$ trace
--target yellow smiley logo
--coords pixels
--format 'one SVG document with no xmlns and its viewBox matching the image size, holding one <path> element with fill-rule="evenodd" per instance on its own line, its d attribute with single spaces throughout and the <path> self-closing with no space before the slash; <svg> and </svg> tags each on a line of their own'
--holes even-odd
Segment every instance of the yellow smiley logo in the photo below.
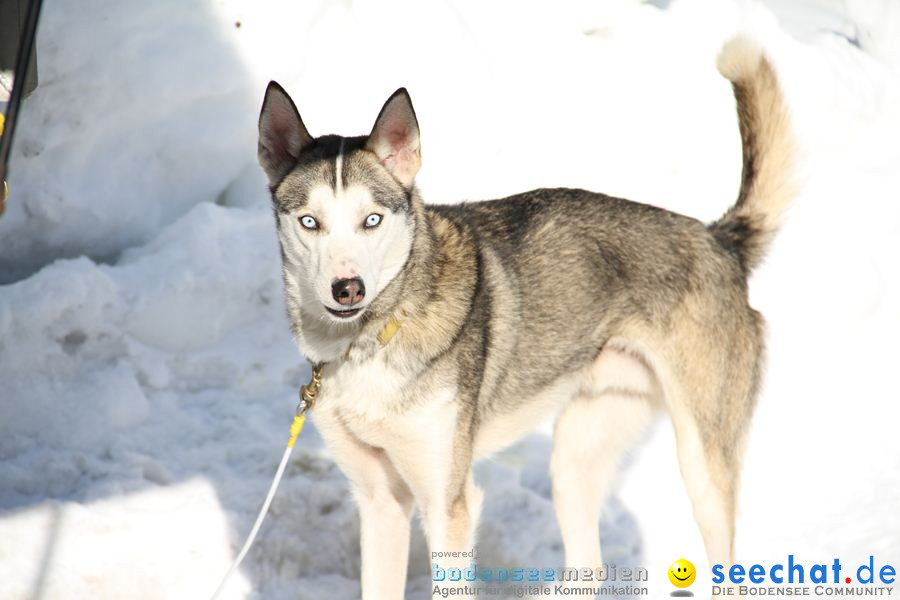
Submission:
<svg viewBox="0 0 900 600">
<path fill-rule="evenodd" d="M 680 588 L 685 588 L 691 585 L 694 581 L 696 577 L 696 571 L 694 565 L 688 560 L 681 558 L 673 563 L 668 570 L 668 578 L 673 585 Z"/>
</svg>

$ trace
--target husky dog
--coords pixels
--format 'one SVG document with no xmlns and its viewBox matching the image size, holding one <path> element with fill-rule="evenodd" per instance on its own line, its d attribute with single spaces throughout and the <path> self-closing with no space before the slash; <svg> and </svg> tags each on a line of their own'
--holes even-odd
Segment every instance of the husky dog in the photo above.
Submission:
<svg viewBox="0 0 900 600">
<path fill-rule="evenodd" d="M 404 596 L 411 513 L 418 506 L 430 549 L 438 553 L 472 549 L 482 495 L 472 477 L 472 463 L 519 439 L 548 415 L 556 416 L 551 464 L 553 499 L 564 544 L 566 566 L 595 568 L 602 564 L 597 522 L 619 458 L 657 413 L 666 412 L 674 423 L 680 467 L 711 564 L 732 562 L 736 497 L 743 442 L 751 417 L 762 368 L 763 319 L 748 303 L 747 276 L 761 260 L 793 193 L 790 183 L 791 138 L 787 110 L 774 70 L 755 42 L 739 37 L 725 45 L 718 69 L 733 83 L 743 144 L 743 174 L 737 203 L 710 225 L 659 208 L 578 189 L 538 189 L 500 200 L 447 206 L 425 205 L 413 182 L 421 162 L 419 129 L 409 95 L 401 88 L 387 100 L 367 137 L 310 136 L 290 96 L 275 82 L 269 83 L 259 119 L 258 157 L 270 183 L 282 256 L 287 305 L 293 333 L 305 358 L 322 366 L 322 382 L 314 417 L 321 434 L 351 484 L 361 517 L 362 599 L 395 600 Z"/>
</svg>

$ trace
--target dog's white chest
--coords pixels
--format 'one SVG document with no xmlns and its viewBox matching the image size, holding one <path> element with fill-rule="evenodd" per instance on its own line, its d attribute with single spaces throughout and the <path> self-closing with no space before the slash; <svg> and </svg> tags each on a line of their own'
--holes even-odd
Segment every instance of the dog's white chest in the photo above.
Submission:
<svg viewBox="0 0 900 600">
<path fill-rule="evenodd" d="M 363 443 L 378 447 L 390 447 L 402 439 L 408 440 L 420 433 L 437 429 L 453 431 L 457 408 L 454 400 L 455 390 L 447 388 L 428 390 L 417 390 L 412 395 L 410 388 L 414 384 L 408 375 L 399 372 L 378 358 L 364 364 L 344 364 L 325 374 L 317 409 L 317 421 L 322 423 L 321 429 L 328 429 L 330 422 L 338 423 Z"/>
<path fill-rule="evenodd" d="M 322 387 L 321 404 L 342 414 L 353 413 L 366 420 L 376 421 L 385 418 L 395 407 L 408 378 L 388 366 L 379 356 L 372 360 L 362 364 L 352 363 L 344 363 L 326 371 Z"/>
</svg>

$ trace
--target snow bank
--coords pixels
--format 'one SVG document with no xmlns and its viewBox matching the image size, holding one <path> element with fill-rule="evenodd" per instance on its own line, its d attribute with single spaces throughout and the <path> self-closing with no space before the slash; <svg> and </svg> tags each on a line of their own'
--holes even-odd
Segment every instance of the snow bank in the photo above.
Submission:
<svg viewBox="0 0 900 600">
<path fill-rule="evenodd" d="M 55 257 L 87 255 L 100 259 L 114 259 L 122 249 L 152 239 L 160 229 L 201 201 L 211 201 L 254 155 L 256 99 L 244 67 L 233 48 L 233 25 L 222 22 L 213 2 L 168 0 L 159 2 L 96 2 L 74 6 L 61 1 L 45 3 L 38 33 L 40 88 L 23 106 L 12 158 L 10 182 L 13 198 L 0 225 L 3 252 L 0 256 L 0 281 L 9 281 L 29 273 Z"/>
<path fill-rule="evenodd" d="M 197 572 L 214 571 L 229 558 L 229 527 L 220 509 L 214 488 L 201 478 L 167 488 L 154 488 L 126 496 L 113 496 L 88 504 L 73 502 L 50 501 L 14 513 L 14 518 L 0 520 L 0 564 L 15 577 L 4 577 L 3 598 L 64 598 L 68 600 L 95 600 L 99 598 L 143 598 L 160 600 L 202 598 L 209 594 L 208 583 L 197 577 Z M 247 582 L 236 579 L 226 598 L 241 598 L 250 590 Z"/>
<path fill-rule="evenodd" d="M 793 555 L 857 561 L 881 552 L 887 559 L 900 543 L 900 525 L 891 512 L 900 500 L 893 375 L 900 324 L 900 209 L 895 201 L 900 188 L 900 101 L 895 10 L 890 3 L 774 2 L 777 17 L 758 4 L 685 0 L 641 4 L 628 0 L 545 4 L 450 2 L 426 7 L 420 3 L 135 2 L 47 3 L 39 39 L 43 83 L 25 106 L 14 155 L 9 210 L 0 227 L 0 405 L 0 574 L 4 598 L 197 598 L 212 590 L 251 525 L 281 453 L 298 386 L 309 374 L 290 340 L 282 302 L 278 255 L 265 186 L 254 159 L 257 105 L 267 79 L 278 78 L 293 93 L 312 132 L 367 132 L 383 100 L 400 84 L 410 88 L 423 132 L 422 190 L 431 202 L 491 197 L 542 185 L 582 186 L 657 204 L 705 219 L 719 215 L 737 194 L 740 148 L 729 86 L 714 72 L 714 57 L 722 41 L 739 27 L 753 28 L 773 54 L 795 114 L 803 191 L 770 257 L 752 281 L 753 302 L 769 318 L 770 365 L 748 447 L 737 545 L 739 556 L 761 562 Z M 344 480 L 311 425 L 305 431 L 257 544 L 229 593 L 235 598 L 358 598 L 358 523 Z M 658 574 L 681 555 L 706 572 L 703 548 L 681 485 L 671 428 L 661 421 L 630 456 L 600 526 L 607 562 L 650 568 L 652 592 L 664 594 Z M 546 468 L 551 444 L 546 427 L 475 470 L 486 495 L 479 548 L 484 563 L 503 567 L 562 564 L 562 549 L 553 514 Z M 414 534 L 408 595 L 426 596 L 429 564 L 422 535 Z"/>
</svg>

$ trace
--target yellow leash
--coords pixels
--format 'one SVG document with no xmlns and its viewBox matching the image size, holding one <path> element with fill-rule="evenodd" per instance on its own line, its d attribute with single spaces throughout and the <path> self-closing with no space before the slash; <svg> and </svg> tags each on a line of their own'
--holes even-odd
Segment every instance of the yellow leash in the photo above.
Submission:
<svg viewBox="0 0 900 600">
<path fill-rule="evenodd" d="M 8 197 L 8 186 L 6 181 L 2 180 L 0 183 L 0 215 L 2 215 L 5 210 L 5 202 Z M 4 129 L 5 118 L 4 115 L 0 112 L 0 135 L 1 137 Z"/>
<path fill-rule="evenodd" d="M 306 413 L 313 408 L 320 388 L 322 379 L 323 363 L 319 363 L 313 366 L 312 371 L 311 379 L 309 383 L 301 386 L 299 394 L 300 399 L 294 419 L 291 428 L 291 434 L 288 444 L 288 448 L 293 448 L 305 422 L 305 417 Z"/>
</svg>

